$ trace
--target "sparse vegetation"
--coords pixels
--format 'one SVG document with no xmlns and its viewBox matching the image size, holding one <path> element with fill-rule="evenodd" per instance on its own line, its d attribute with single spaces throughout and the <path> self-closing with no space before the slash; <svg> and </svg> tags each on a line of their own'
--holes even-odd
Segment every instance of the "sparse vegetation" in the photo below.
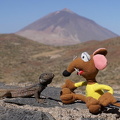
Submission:
<svg viewBox="0 0 120 120">
<path fill-rule="evenodd" d="M 105 70 L 101 71 L 100 72 L 97 77 L 98 81 L 104 83 L 111 84 L 115 84 L 120 85 L 120 73 L 119 75 L 120 69 L 120 57 L 119 53 L 120 49 L 120 37 L 115 38 L 99 42 L 100 41 L 91 41 L 71 46 L 61 47 L 57 47 L 44 45 L 34 41 L 26 39 L 26 38 L 16 35 L 12 34 L 3 34 L 1 35 L 0 36 L 0 81 L 8 83 L 13 82 L 18 82 L 18 83 L 22 82 L 26 82 L 30 81 L 31 82 L 35 82 L 38 80 L 39 74 L 40 74 L 47 71 L 48 72 L 52 72 L 56 75 L 55 76 L 53 83 L 64 83 L 64 79 L 67 79 L 62 76 L 62 74 L 63 70 L 67 68 L 67 66 L 74 56 L 80 56 L 81 52 L 86 51 L 91 54 L 92 54 L 92 52 L 98 48 L 103 47 L 107 48 L 108 49 L 108 53 L 107 57 L 108 61 L 108 66 Z M 85 80 L 81 77 L 77 76 L 75 72 L 73 75 L 68 78 L 74 81 L 78 81 Z"/>
</svg>

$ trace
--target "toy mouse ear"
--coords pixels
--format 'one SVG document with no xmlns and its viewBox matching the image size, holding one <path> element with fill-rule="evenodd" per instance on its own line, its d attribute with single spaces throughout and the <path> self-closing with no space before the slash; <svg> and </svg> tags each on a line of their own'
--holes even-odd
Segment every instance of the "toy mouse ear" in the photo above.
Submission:
<svg viewBox="0 0 120 120">
<path fill-rule="evenodd" d="M 100 48 L 96 50 L 93 54 L 93 55 L 100 54 L 106 56 L 107 54 L 107 49 L 105 48 Z"/>
<path fill-rule="evenodd" d="M 95 66 L 98 70 L 104 70 L 102 69 L 106 68 L 107 64 L 107 60 L 105 56 L 100 54 L 96 54 L 98 55 L 94 55 L 93 58 Z"/>
<path fill-rule="evenodd" d="M 106 56 L 107 52 L 106 48 L 100 48 L 96 50 L 93 54 L 93 58 L 95 66 L 98 70 L 103 70 L 107 65 L 107 60 L 105 56 Z"/>
</svg>

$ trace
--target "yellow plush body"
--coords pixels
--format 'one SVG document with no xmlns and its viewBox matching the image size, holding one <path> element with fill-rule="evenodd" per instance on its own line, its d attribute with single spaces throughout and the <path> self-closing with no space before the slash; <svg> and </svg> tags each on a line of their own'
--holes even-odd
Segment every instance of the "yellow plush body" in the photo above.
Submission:
<svg viewBox="0 0 120 120">
<path fill-rule="evenodd" d="M 113 94 L 113 90 L 110 86 L 102 84 L 95 83 L 93 84 L 87 84 L 87 82 L 85 81 L 81 81 L 83 82 L 79 82 L 74 84 L 76 88 L 77 87 L 86 86 L 86 97 L 92 97 L 98 100 L 100 97 L 100 96 L 104 94 L 104 90 L 108 91 L 109 93 Z"/>
</svg>

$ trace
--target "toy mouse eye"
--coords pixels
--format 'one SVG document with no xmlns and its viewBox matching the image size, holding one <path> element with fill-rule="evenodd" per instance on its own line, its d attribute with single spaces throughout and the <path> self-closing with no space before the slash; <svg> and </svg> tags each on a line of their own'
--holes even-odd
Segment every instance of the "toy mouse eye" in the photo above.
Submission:
<svg viewBox="0 0 120 120">
<path fill-rule="evenodd" d="M 84 62 L 88 62 L 89 61 L 91 57 L 90 56 L 87 52 L 84 52 L 81 54 L 81 58 Z"/>
</svg>

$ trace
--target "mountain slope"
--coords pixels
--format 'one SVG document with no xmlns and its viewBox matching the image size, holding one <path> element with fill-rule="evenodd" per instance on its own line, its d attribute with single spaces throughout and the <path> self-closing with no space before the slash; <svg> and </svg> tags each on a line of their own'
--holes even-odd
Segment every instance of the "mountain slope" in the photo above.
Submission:
<svg viewBox="0 0 120 120">
<path fill-rule="evenodd" d="M 59 45 L 57 46 L 64 45 L 69 45 L 87 41 L 92 40 L 102 40 L 115 37 L 117 36 L 116 34 L 108 30 L 97 24 L 93 21 L 79 15 L 67 9 L 62 9 L 64 10 L 54 12 L 38 20 L 27 26 L 21 30 L 15 33 L 20 35 L 39 42 L 42 43 L 50 45 Z"/>
<path fill-rule="evenodd" d="M 111 84 L 112 86 L 117 84 L 120 85 L 120 73 L 119 75 L 120 67 L 120 57 L 119 53 L 120 49 L 120 37 L 115 38 L 102 41 L 92 41 L 81 43 L 76 45 L 60 47 L 57 47 L 45 45 L 39 43 L 14 34 L 3 34 L 5 35 L 0 35 L 0 82 L 5 82 L 9 83 L 14 82 L 37 82 L 38 80 L 39 75 L 44 72 L 53 72 L 55 75 L 55 79 L 54 77 L 53 83 L 64 83 L 64 79 L 70 79 L 74 81 L 78 81 L 85 80 L 81 77 L 76 75 L 76 73 L 75 73 L 68 78 L 64 78 L 62 75 L 63 70 L 65 70 L 74 57 L 75 56 L 80 56 L 82 52 L 86 51 L 90 54 L 91 54 L 97 49 L 103 47 L 107 48 L 108 52 L 107 58 L 108 60 L 108 67 L 104 70 L 99 72 L 98 76 L 97 77 L 98 82 L 103 83 Z"/>
</svg>

